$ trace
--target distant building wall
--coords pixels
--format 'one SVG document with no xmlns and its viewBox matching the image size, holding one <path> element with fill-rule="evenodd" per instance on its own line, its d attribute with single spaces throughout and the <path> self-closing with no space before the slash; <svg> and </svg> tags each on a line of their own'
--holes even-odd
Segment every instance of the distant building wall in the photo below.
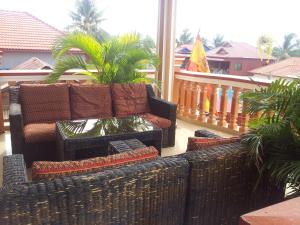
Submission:
<svg viewBox="0 0 300 225">
<path fill-rule="evenodd" d="M 273 81 L 281 79 L 285 79 L 290 81 L 294 80 L 294 78 L 283 76 L 277 76 L 269 75 L 257 74 L 253 74 L 253 78 L 259 79 L 260 80 L 264 80 L 262 79 Z"/>
<path fill-rule="evenodd" d="M 29 59 L 32 57 L 36 57 L 51 65 L 54 65 L 55 60 L 54 59 L 52 56 L 51 52 L 3 52 L 2 55 L 2 59 L 0 65 L 0 69 L 11 69 Z"/>
<path fill-rule="evenodd" d="M 237 58 L 232 58 L 228 59 L 228 58 L 225 60 L 229 62 L 229 74 L 238 75 L 252 75 L 249 71 L 262 66 L 266 65 L 266 60 L 255 59 Z M 239 71 L 238 68 L 239 68 L 238 64 L 242 65 L 241 66 Z"/>
</svg>

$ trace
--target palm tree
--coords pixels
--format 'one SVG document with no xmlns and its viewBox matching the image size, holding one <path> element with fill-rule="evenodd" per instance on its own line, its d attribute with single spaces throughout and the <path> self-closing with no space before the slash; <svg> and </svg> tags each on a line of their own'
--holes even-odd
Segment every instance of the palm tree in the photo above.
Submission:
<svg viewBox="0 0 300 225">
<path fill-rule="evenodd" d="M 76 11 L 72 11 L 70 12 L 70 16 L 73 22 L 72 24 L 67 27 L 67 30 L 71 32 L 84 32 L 88 34 L 90 34 L 97 38 L 99 41 L 103 41 L 104 39 L 108 37 L 108 33 L 99 27 L 101 23 L 105 20 L 103 17 L 103 11 L 99 11 L 96 7 L 95 2 L 94 0 L 77 0 L 76 5 Z"/>
<path fill-rule="evenodd" d="M 298 39 L 297 41 L 297 36 L 295 33 L 291 33 L 284 36 L 284 40 L 282 46 L 274 47 L 273 50 L 273 56 L 274 56 L 280 60 L 282 60 L 292 56 L 300 56 L 300 43 Z"/>
<path fill-rule="evenodd" d="M 81 69 L 80 73 L 75 73 L 88 76 L 98 83 L 117 83 L 140 82 L 144 82 L 149 83 L 154 81 L 146 76 L 146 74 L 138 71 L 138 69 L 145 69 L 151 67 L 157 67 L 158 63 L 158 56 L 150 50 L 142 42 L 139 35 L 135 33 L 127 34 L 117 37 L 113 37 L 101 43 L 96 40 L 93 36 L 83 33 L 72 33 L 63 37 L 56 42 L 53 48 L 53 55 L 56 59 L 56 63 L 52 72 L 48 80 L 50 82 L 56 82 L 65 71 L 72 69 Z M 75 48 L 80 49 L 87 57 L 88 60 L 80 56 L 67 54 L 69 50 Z"/>
<path fill-rule="evenodd" d="M 251 130 L 246 134 L 242 136 L 242 142 L 246 144 L 250 147 L 250 154 L 255 160 L 260 172 L 268 171 L 278 182 L 282 182 L 290 186 L 296 192 L 300 195 L 300 80 L 293 81 L 279 80 L 275 81 L 268 87 L 246 93 L 243 96 L 244 101 L 247 101 L 247 110 L 252 117 L 260 111 L 261 115 L 259 118 L 251 122 Z"/>
<path fill-rule="evenodd" d="M 185 44 L 192 44 L 194 42 L 194 38 L 192 36 L 191 31 L 190 33 L 189 29 L 184 29 L 181 34 L 179 38 L 179 39 L 176 40 L 177 44 L 177 46 L 179 46 Z"/>
<path fill-rule="evenodd" d="M 212 42 L 213 42 L 212 45 L 213 43 L 213 48 L 216 48 L 222 46 L 224 43 L 224 36 L 220 34 L 217 34 L 214 38 Z"/>
</svg>

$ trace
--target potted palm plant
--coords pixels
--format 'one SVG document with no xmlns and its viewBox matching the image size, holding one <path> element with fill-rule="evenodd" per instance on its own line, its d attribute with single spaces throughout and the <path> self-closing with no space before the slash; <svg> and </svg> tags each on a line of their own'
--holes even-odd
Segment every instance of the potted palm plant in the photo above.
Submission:
<svg viewBox="0 0 300 225">
<path fill-rule="evenodd" d="M 246 144 L 250 147 L 250 154 L 255 160 L 257 166 L 261 173 L 268 172 L 275 180 L 288 186 L 295 195 L 300 194 L 300 79 L 293 80 L 295 81 L 280 80 L 274 81 L 270 86 L 258 89 L 244 94 L 243 99 L 248 102 L 247 110 L 252 116 L 260 114 L 259 118 L 253 120 L 250 124 L 250 131 L 246 134 L 242 136 L 242 142 Z"/>
<path fill-rule="evenodd" d="M 143 41 L 138 34 L 134 33 L 125 34 L 117 37 L 111 37 L 110 39 L 100 43 L 92 36 L 84 33 L 79 33 L 77 32 L 64 36 L 55 43 L 53 49 L 53 55 L 56 61 L 53 71 L 50 75 L 48 81 L 51 82 L 56 82 L 62 74 L 68 70 L 73 69 L 80 69 L 80 71 L 75 74 L 85 75 L 92 78 L 93 82 L 106 84 L 113 83 L 143 82 L 148 83 L 153 82 L 153 79 L 148 78 L 145 73 L 141 73 L 138 69 L 156 68 L 159 60 L 157 56 L 150 47 L 148 41 Z M 73 48 L 79 49 L 84 53 L 85 57 L 67 53 Z"/>
</svg>

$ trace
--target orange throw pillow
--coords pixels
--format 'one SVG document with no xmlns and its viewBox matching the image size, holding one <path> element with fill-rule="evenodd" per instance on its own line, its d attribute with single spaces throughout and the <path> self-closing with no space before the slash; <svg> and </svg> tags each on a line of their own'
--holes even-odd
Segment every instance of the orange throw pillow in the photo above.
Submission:
<svg viewBox="0 0 300 225">
<path fill-rule="evenodd" d="M 155 159 L 158 157 L 158 151 L 154 147 L 150 146 L 151 147 L 147 147 L 124 152 L 118 154 L 112 155 L 105 157 L 97 157 L 89 159 L 77 161 L 64 161 L 60 162 L 40 161 L 33 162 L 32 167 L 32 180 L 51 179 L 60 178 L 67 175 L 71 175 L 84 173 L 91 172 L 97 172 L 102 170 L 106 168 L 111 168 L 123 166 L 125 165 L 138 163 Z"/>
</svg>

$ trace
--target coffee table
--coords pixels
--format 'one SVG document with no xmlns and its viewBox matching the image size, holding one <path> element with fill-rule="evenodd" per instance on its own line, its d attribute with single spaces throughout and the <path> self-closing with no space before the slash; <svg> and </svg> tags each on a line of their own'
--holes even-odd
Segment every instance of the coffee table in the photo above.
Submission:
<svg viewBox="0 0 300 225">
<path fill-rule="evenodd" d="M 56 134 L 57 152 L 59 160 L 73 160 L 81 158 L 87 158 L 97 156 L 103 156 L 108 155 L 108 143 L 111 141 L 131 139 L 135 138 L 147 145 L 153 145 L 159 152 L 161 151 L 162 137 L 162 130 L 151 123 L 138 116 L 128 116 L 130 117 L 116 118 L 116 117 L 105 119 L 89 119 L 65 121 L 60 121 L 56 122 Z"/>
</svg>

